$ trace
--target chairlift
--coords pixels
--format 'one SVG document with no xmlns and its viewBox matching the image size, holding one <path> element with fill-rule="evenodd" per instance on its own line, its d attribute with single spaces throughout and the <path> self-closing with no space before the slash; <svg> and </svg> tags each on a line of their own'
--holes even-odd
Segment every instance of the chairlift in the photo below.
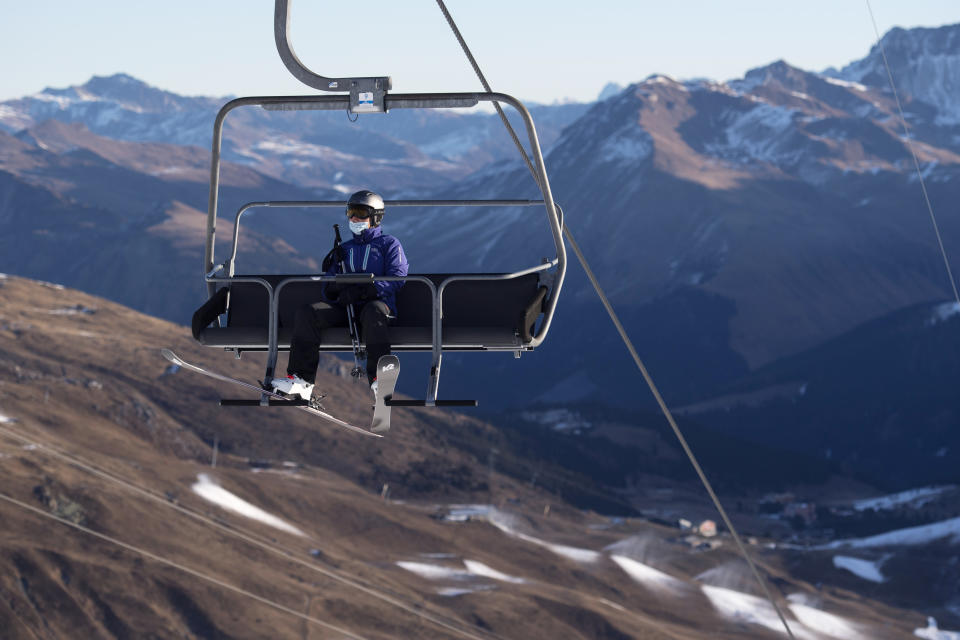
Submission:
<svg viewBox="0 0 960 640">
<path fill-rule="evenodd" d="M 268 353 L 264 386 L 274 377 L 279 351 L 289 351 L 294 317 L 298 308 L 321 299 L 321 287 L 327 282 L 347 283 L 405 280 L 397 295 L 398 319 L 389 329 L 392 351 L 430 351 L 432 356 L 426 393 L 424 400 L 390 400 L 392 406 L 476 406 L 475 400 L 443 400 L 437 398 L 443 352 L 454 351 L 487 351 L 514 352 L 516 357 L 541 345 L 549 331 L 566 271 L 566 255 L 559 216 L 551 191 L 532 117 L 521 101 L 508 95 L 494 92 L 390 94 L 391 77 L 328 78 L 314 73 L 302 65 L 289 43 L 289 0 L 275 0 L 274 34 L 279 55 L 292 74 L 310 87 L 337 95 L 246 97 L 231 100 L 219 110 L 214 126 L 203 277 L 208 289 L 208 299 L 192 316 L 192 334 L 200 344 L 234 352 L 238 359 L 244 351 Z M 322 275 L 318 274 L 250 274 L 237 271 L 237 253 L 242 216 L 253 209 L 289 208 L 334 209 L 341 216 L 347 201 L 292 201 L 276 200 L 248 202 L 237 210 L 229 259 L 214 264 L 223 125 L 228 114 L 241 107 L 258 107 L 271 111 L 329 110 L 358 114 L 386 114 L 395 109 L 453 109 L 474 107 L 481 103 L 508 104 L 523 118 L 541 199 L 385 200 L 386 209 L 464 207 L 543 207 L 552 234 L 557 256 L 512 273 L 452 273 L 410 274 L 404 277 L 375 277 L 371 274 Z M 321 352 L 343 352 L 355 349 L 347 327 L 334 327 L 323 331 Z"/>
</svg>

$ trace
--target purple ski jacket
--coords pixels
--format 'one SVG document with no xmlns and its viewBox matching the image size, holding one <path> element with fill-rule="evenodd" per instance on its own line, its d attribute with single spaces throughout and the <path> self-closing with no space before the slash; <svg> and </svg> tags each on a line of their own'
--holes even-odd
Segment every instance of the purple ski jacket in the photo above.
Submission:
<svg viewBox="0 0 960 640">
<path fill-rule="evenodd" d="M 382 227 L 367 228 L 360 234 L 353 234 L 353 238 L 342 244 L 345 261 L 346 273 L 371 273 L 377 276 L 406 276 L 408 272 L 408 263 L 400 242 L 396 237 L 382 233 Z M 396 293 L 405 283 L 401 281 L 374 281 L 377 292 L 377 297 L 388 305 L 395 316 L 397 312 L 396 301 Z M 324 275 L 334 275 L 341 272 L 339 263 L 335 262 Z M 324 298 L 330 301 L 326 294 L 326 287 L 324 287 Z"/>
</svg>

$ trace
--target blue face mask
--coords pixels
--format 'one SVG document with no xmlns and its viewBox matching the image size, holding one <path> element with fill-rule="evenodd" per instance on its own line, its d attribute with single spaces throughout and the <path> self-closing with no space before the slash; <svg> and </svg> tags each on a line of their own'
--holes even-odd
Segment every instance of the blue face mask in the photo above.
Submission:
<svg viewBox="0 0 960 640">
<path fill-rule="evenodd" d="M 356 222 L 351 220 L 349 222 L 349 226 L 352 233 L 358 235 L 362 234 L 364 230 L 369 228 L 369 220 L 358 221 Z"/>
</svg>

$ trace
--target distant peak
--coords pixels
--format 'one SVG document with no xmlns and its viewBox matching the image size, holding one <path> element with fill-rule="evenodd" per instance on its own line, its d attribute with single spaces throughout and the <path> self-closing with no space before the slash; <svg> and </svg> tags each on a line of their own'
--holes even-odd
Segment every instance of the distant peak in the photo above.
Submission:
<svg viewBox="0 0 960 640">
<path fill-rule="evenodd" d="M 791 77 L 809 73 L 799 68 L 791 65 L 783 59 L 781 59 L 767 65 L 749 70 L 745 75 L 745 79 L 749 79 L 752 76 L 761 76 L 769 78 L 778 78 Z"/>
<path fill-rule="evenodd" d="M 812 74 L 799 68 L 793 66 L 781 59 L 767 65 L 749 70 L 742 80 L 736 80 L 729 83 L 730 86 L 741 92 L 749 92 L 760 86 L 779 85 L 790 87 L 800 85 Z"/>
<path fill-rule="evenodd" d="M 158 90 L 145 82 L 126 73 L 117 73 L 106 76 L 93 75 L 81 88 L 94 93 L 120 89 L 124 90 L 137 89 Z"/>
<path fill-rule="evenodd" d="M 94 75 L 89 82 L 100 81 L 106 81 L 118 83 L 129 83 L 141 85 L 145 85 L 146 83 L 128 74 L 120 72 L 107 76 L 100 76 Z"/>
<path fill-rule="evenodd" d="M 622 92 L 624 90 L 624 86 L 614 82 L 608 82 L 599 93 L 597 100 L 602 101 L 615 96 Z"/>
<path fill-rule="evenodd" d="M 677 81 L 670 77 L 662 74 L 652 74 L 643 80 L 643 84 L 670 84 L 674 85 L 679 84 Z"/>
</svg>

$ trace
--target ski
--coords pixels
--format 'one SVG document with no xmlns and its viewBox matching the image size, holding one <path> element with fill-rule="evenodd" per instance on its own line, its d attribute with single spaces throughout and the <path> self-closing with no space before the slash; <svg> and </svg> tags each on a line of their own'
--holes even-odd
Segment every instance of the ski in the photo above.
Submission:
<svg viewBox="0 0 960 640">
<path fill-rule="evenodd" d="M 161 352 L 164 357 L 173 364 L 217 380 L 232 383 L 282 401 L 281 403 L 271 402 L 271 407 L 286 404 L 307 412 L 346 429 L 366 436 L 380 438 L 382 435 L 344 421 L 308 404 L 303 404 L 273 391 L 264 389 L 260 386 L 211 371 L 197 365 L 188 362 L 179 357 L 172 350 L 164 348 Z M 389 428 L 389 413 L 387 419 L 387 428 Z"/>
<path fill-rule="evenodd" d="M 399 374 L 400 366 L 399 359 L 393 355 L 384 355 L 377 361 L 377 382 L 378 386 L 373 418 L 371 425 L 371 431 L 381 435 L 390 429 L 390 423 L 391 407 L 387 403 L 393 396 Z"/>
</svg>

